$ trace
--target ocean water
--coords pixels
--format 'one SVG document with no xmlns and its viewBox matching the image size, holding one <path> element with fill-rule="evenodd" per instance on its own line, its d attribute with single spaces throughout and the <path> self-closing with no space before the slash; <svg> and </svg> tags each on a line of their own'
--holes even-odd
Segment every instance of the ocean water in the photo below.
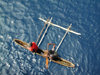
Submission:
<svg viewBox="0 0 100 75">
<path fill-rule="evenodd" d="M 94 0 L 0 0 L 0 75 L 100 75 L 100 26 L 100 17 L 100 1 Z M 45 69 L 45 59 L 37 55 L 33 55 L 32 53 L 27 50 L 22 48 L 14 43 L 13 40 L 15 38 L 28 42 L 36 41 L 39 34 L 41 30 L 44 25 L 44 23 L 38 19 L 40 17 L 47 19 L 53 17 L 52 23 L 59 24 L 59 25 L 67 28 L 72 22 L 72 27 L 71 29 L 78 32 L 82 34 L 81 36 L 78 36 L 74 34 L 70 33 L 68 34 L 60 47 L 58 51 L 58 53 L 61 57 L 74 63 L 75 64 L 75 68 L 70 68 L 59 65 L 52 62 L 49 63 L 49 69 Z M 48 31 L 42 43 L 41 42 L 40 48 L 45 49 L 46 49 L 47 43 L 55 43 L 57 48 L 57 46 L 65 33 L 66 32 L 58 28 L 51 26 L 50 26 Z"/>
</svg>

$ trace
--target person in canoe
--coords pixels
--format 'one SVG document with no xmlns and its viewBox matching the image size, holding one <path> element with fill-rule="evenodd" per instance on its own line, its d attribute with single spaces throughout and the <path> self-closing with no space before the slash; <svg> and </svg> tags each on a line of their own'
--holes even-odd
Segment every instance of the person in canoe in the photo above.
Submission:
<svg viewBox="0 0 100 75">
<path fill-rule="evenodd" d="M 37 46 L 35 42 L 31 42 L 29 45 L 29 47 L 27 49 L 34 53 L 35 53 L 43 54 L 43 58 L 44 56 L 46 59 L 46 67 L 48 70 L 48 66 L 49 60 L 58 60 L 58 56 L 57 52 L 55 52 L 54 48 L 55 50 L 55 44 L 53 43 L 48 43 L 47 48 L 48 49 L 44 51 Z M 53 46 L 52 50 L 48 50 L 49 46 L 49 45 L 53 45 Z"/>
<path fill-rule="evenodd" d="M 30 44 L 29 42 L 29 47 L 27 47 L 28 50 L 34 53 L 39 53 L 40 54 L 44 53 L 42 49 L 39 48 L 35 42 L 31 42 Z"/>
<path fill-rule="evenodd" d="M 46 67 L 48 70 L 48 66 L 49 60 L 56 60 L 54 61 L 59 60 L 60 60 L 56 51 L 55 50 L 55 44 L 53 43 L 48 43 L 47 48 L 47 50 L 45 50 L 44 56 L 46 59 Z M 50 51 L 49 49 L 48 51 L 49 45 L 53 45 L 53 47 Z"/>
</svg>

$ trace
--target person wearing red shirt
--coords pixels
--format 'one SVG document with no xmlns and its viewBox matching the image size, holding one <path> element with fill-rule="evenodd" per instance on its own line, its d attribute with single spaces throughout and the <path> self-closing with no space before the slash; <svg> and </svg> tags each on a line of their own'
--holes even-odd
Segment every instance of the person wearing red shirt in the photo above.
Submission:
<svg viewBox="0 0 100 75">
<path fill-rule="evenodd" d="M 29 45 L 28 50 L 30 50 L 31 52 L 40 53 L 38 54 L 45 53 L 39 48 L 38 48 L 37 44 L 35 42 L 31 42 Z"/>
</svg>

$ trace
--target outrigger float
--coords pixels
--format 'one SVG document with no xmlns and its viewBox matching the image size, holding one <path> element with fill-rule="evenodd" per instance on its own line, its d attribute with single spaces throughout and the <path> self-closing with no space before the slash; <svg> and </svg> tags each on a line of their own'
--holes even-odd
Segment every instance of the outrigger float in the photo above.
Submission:
<svg viewBox="0 0 100 75">
<path fill-rule="evenodd" d="M 43 18 L 38 18 L 41 20 L 46 23 L 44 25 L 44 26 L 40 33 L 40 34 L 37 39 L 36 43 L 39 47 L 41 43 L 42 42 L 45 35 L 46 34 L 49 27 L 50 25 L 51 27 L 51 25 L 56 27 L 61 28 L 61 29 L 66 31 L 62 39 L 58 45 L 56 49 L 56 51 L 57 51 L 65 38 L 68 33 L 69 32 L 73 33 L 77 35 L 81 35 L 81 34 L 72 30 L 70 30 L 70 29 L 72 25 L 71 23 L 70 25 L 67 29 L 59 25 L 55 24 L 50 21 L 52 21 L 52 17 L 51 19 L 44 20 Z M 60 57 L 59 56 L 57 60 L 51 60 L 51 61 L 64 66 L 71 67 L 75 67 L 75 65 L 71 62 Z M 18 39 L 14 39 L 14 42 L 24 48 L 25 48 L 26 50 L 29 45 L 29 43 L 27 43 Z M 44 53 L 43 54 L 39 53 L 35 53 L 45 58 L 43 55 L 46 53 L 46 50 L 42 50 Z M 44 34 L 43 32 L 44 30 Z M 46 27 L 46 25 L 47 25 L 47 26 Z M 43 35 L 42 36 L 42 34 L 43 34 Z M 40 38 L 41 38 L 41 39 L 40 40 Z"/>
</svg>

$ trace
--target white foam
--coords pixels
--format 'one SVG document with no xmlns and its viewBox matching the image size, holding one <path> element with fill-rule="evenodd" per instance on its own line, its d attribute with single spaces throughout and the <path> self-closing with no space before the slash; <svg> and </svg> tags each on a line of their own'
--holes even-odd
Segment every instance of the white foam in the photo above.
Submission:
<svg viewBox="0 0 100 75">
<path fill-rule="evenodd" d="M 14 24 L 14 21 L 12 19 L 11 23 Z"/>
<path fill-rule="evenodd" d="M 7 35 L 8 39 L 9 39 L 13 38 L 9 35 Z"/>
<path fill-rule="evenodd" d="M 36 59 L 32 59 L 32 60 L 35 64 L 36 60 Z"/>
<path fill-rule="evenodd" d="M 2 57 L 0 57 L 1 62 L 3 60 L 5 59 Z"/>
<path fill-rule="evenodd" d="M 58 34 L 58 38 L 61 38 L 60 34 L 59 36 Z"/>
<path fill-rule="evenodd" d="M 10 64 L 8 63 L 6 63 L 7 67 L 10 67 Z"/>
<path fill-rule="evenodd" d="M 1 34 L 0 37 L 2 40 L 4 38 Z"/>
</svg>

